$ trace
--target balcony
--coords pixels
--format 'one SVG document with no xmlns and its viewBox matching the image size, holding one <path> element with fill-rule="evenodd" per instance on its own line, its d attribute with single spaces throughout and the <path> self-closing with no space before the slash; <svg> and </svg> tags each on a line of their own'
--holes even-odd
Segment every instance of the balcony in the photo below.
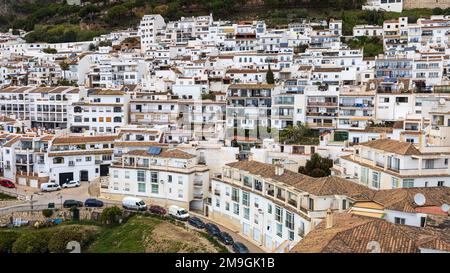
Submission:
<svg viewBox="0 0 450 273">
<path fill-rule="evenodd" d="M 203 185 L 203 181 L 199 180 L 194 180 L 193 184 L 195 185 L 193 186 L 202 187 Z"/>
<path fill-rule="evenodd" d="M 271 190 L 267 190 L 267 193 L 266 194 L 273 197 L 274 195 L 274 190 L 273 189 Z"/>
<path fill-rule="evenodd" d="M 291 206 L 297 207 L 297 201 L 293 199 L 289 199 L 288 202 L 288 204 L 293 205 Z"/>
<path fill-rule="evenodd" d="M 214 195 L 219 196 L 221 195 L 220 191 L 216 189 L 215 191 L 214 189 Z"/>
<path fill-rule="evenodd" d="M 287 199 L 281 194 L 277 194 L 276 198 L 277 196 L 277 199 L 284 201 Z"/>
<path fill-rule="evenodd" d="M 193 196 L 193 198 L 199 200 L 203 199 L 204 196 L 203 193 L 194 193 Z"/>
</svg>

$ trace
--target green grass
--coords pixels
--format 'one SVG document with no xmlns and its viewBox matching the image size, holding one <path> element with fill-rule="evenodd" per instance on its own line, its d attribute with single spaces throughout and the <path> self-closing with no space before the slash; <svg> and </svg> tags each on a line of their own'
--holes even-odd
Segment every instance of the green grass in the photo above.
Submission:
<svg viewBox="0 0 450 273">
<path fill-rule="evenodd" d="M 0 201 L 7 200 L 16 200 L 17 198 L 6 194 L 0 193 Z"/>
<path fill-rule="evenodd" d="M 144 217 L 140 216 L 138 217 L 133 217 L 124 224 L 119 226 L 105 228 L 101 233 L 97 239 L 91 246 L 87 252 L 104 253 L 110 253 L 114 252 L 119 253 L 140 253 L 145 252 L 145 248 L 142 242 L 144 238 L 150 235 L 155 226 L 163 221 L 152 217 Z"/>
</svg>

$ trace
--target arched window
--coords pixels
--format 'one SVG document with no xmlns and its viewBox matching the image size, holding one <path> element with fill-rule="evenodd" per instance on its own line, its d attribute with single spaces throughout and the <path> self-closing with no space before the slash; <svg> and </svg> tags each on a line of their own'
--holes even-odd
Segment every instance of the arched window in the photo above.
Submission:
<svg viewBox="0 0 450 273">
<path fill-rule="evenodd" d="M 53 164 L 63 164 L 64 162 L 64 158 L 62 157 L 55 157 L 53 160 Z"/>
</svg>

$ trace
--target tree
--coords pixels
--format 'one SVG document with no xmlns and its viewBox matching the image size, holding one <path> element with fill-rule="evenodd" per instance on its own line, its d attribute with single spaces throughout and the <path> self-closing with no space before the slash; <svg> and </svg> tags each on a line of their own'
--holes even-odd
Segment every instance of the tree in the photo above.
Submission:
<svg viewBox="0 0 450 273">
<path fill-rule="evenodd" d="M 297 144 L 314 145 L 318 144 L 318 138 L 310 128 L 306 125 L 304 125 L 300 123 L 296 126 L 290 126 L 286 128 L 280 132 L 280 141 L 281 143 L 290 144 Z"/>
<path fill-rule="evenodd" d="M 333 163 L 332 159 L 326 158 L 322 158 L 319 154 L 315 153 L 310 157 L 312 158 L 306 162 L 305 166 L 301 166 L 299 169 L 299 172 L 306 175 L 313 177 L 325 177 L 331 175 L 331 169 L 333 165 Z"/>
<path fill-rule="evenodd" d="M 266 82 L 269 84 L 273 84 L 275 83 L 274 76 L 274 75 L 271 69 L 270 65 L 269 64 L 268 70 L 266 74 Z"/>
<path fill-rule="evenodd" d="M 56 54 L 57 52 L 57 50 L 53 48 L 44 48 L 43 51 L 44 53 L 51 54 Z"/>
<path fill-rule="evenodd" d="M 51 209 L 44 209 L 42 212 L 43 216 L 47 218 L 50 218 L 53 214 L 53 210 Z"/>
<path fill-rule="evenodd" d="M 70 69 L 70 65 L 65 61 L 63 61 L 59 63 L 59 65 L 61 69 L 62 71 L 63 69 L 63 78 L 65 81 L 66 77 L 66 71 L 67 71 Z"/>
<path fill-rule="evenodd" d="M 18 233 L 14 231 L 6 231 L 4 232 L 0 232 L 0 253 L 11 253 L 12 251 L 12 247 L 14 243 L 17 239 L 19 237 L 19 233 Z"/>
<path fill-rule="evenodd" d="M 13 253 L 48 253 L 48 241 L 50 240 L 51 234 L 48 232 L 28 232 L 24 233 L 13 243 L 12 250 Z"/>
<path fill-rule="evenodd" d="M 122 211 L 119 207 L 115 206 L 113 207 L 105 208 L 102 213 L 100 218 L 102 223 L 108 225 L 113 225 L 118 223 L 119 219 L 122 215 Z"/>
</svg>

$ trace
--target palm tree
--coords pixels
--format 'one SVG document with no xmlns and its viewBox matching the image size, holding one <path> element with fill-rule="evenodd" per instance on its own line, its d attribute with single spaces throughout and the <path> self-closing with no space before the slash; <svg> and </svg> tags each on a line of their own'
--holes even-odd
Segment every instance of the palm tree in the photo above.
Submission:
<svg viewBox="0 0 450 273">
<path fill-rule="evenodd" d="M 310 135 L 310 128 L 306 125 L 300 123 L 296 126 L 290 126 L 286 128 L 282 131 L 280 133 L 280 141 L 285 143 L 288 144 L 299 144 L 302 140 L 303 139 L 309 135 Z"/>
</svg>

